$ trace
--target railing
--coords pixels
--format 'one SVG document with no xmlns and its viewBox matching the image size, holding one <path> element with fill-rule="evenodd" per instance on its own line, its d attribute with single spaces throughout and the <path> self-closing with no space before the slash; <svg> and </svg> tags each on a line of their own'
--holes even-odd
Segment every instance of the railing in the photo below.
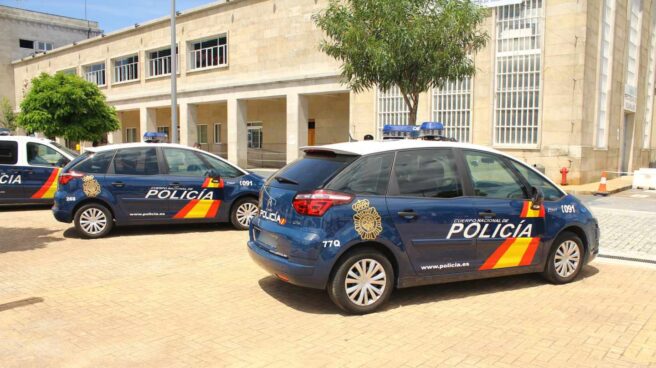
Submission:
<svg viewBox="0 0 656 368">
<path fill-rule="evenodd" d="M 223 65 L 227 65 L 227 45 L 221 45 L 217 46 L 209 47 L 191 51 L 191 58 L 190 69 L 199 69 Z"/>
<path fill-rule="evenodd" d="M 105 70 L 104 69 L 100 70 L 87 72 L 85 74 L 85 78 L 86 80 L 99 86 L 102 86 L 106 84 L 105 81 Z"/>
<path fill-rule="evenodd" d="M 149 77 L 162 76 L 171 74 L 171 57 L 170 55 L 164 56 L 152 59 L 149 60 Z M 179 59 L 176 54 L 176 66 L 179 71 Z"/>
<path fill-rule="evenodd" d="M 134 80 L 138 79 L 138 62 L 133 62 L 133 63 L 116 66 L 115 65 L 114 70 L 113 79 L 114 83 L 127 81 Z"/>
<path fill-rule="evenodd" d="M 261 149 L 247 149 L 247 163 L 248 168 L 282 168 L 286 163 L 286 152 L 274 151 L 267 150 Z M 282 149 L 284 149 L 285 145 Z"/>
</svg>

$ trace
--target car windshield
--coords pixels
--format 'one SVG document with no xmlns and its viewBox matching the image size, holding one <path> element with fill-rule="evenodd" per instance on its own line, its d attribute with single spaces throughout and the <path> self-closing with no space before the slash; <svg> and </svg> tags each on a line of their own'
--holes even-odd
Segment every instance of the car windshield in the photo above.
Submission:
<svg viewBox="0 0 656 368">
<path fill-rule="evenodd" d="M 73 157 L 74 158 L 79 156 L 80 154 L 76 151 L 70 149 L 56 142 L 52 141 L 50 143 L 55 147 L 60 150 Z"/>
</svg>

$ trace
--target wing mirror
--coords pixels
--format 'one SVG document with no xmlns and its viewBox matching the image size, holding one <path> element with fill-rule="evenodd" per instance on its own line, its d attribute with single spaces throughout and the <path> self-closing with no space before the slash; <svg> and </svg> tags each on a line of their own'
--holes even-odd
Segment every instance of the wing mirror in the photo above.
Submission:
<svg viewBox="0 0 656 368">
<path fill-rule="evenodd" d="M 544 202 L 544 194 L 542 190 L 540 188 L 533 186 L 531 190 L 532 192 L 531 194 L 532 210 L 540 210 Z"/>
<path fill-rule="evenodd" d="M 221 178 L 220 174 L 217 170 L 213 169 L 211 169 L 206 171 L 205 176 L 209 178 L 216 179 L 218 179 L 217 180 Z"/>
</svg>

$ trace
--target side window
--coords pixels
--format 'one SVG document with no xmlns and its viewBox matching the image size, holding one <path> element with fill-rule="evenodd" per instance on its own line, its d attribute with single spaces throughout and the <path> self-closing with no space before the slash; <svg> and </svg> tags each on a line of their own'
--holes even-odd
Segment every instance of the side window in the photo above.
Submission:
<svg viewBox="0 0 656 368">
<path fill-rule="evenodd" d="M 175 176 L 198 177 L 204 177 L 208 169 L 205 164 L 195 152 L 189 150 L 170 148 L 164 148 L 163 150 L 168 168 L 168 173 Z"/>
<path fill-rule="evenodd" d="M 9 165 L 13 165 L 17 163 L 18 157 L 17 152 L 18 146 L 16 142 L 12 141 L 0 141 L 0 164 Z"/>
<path fill-rule="evenodd" d="M 394 157 L 394 153 L 385 153 L 385 154 L 363 157 L 356 161 L 335 177 L 326 187 L 326 189 L 350 193 L 368 195 L 386 195 L 391 167 L 393 163 Z"/>
<path fill-rule="evenodd" d="M 223 161 L 209 155 L 204 154 L 203 157 L 209 164 L 211 167 L 219 173 L 221 177 L 227 179 L 239 177 L 244 175 L 242 171 L 227 163 Z"/>
<path fill-rule="evenodd" d="M 134 148 L 119 150 L 116 154 L 113 161 L 115 174 L 120 175 L 155 175 L 159 174 L 159 169 L 156 148 L 152 147 L 153 148 Z"/>
<path fill-rule="evenodd" d="M 56 166 L 63 167 L 70 161 L 67 158 L 51 147 L 37 143 L 27 142 L 27 160 L 29 165 L 42 166 Z"/>
<path fill-rule="evenodd" d="M 529 168 L 526 166 L 515 161 L 511 161 L 512 164 L 529 183 L 532 186 L 539 188 L 543 191 L 545 200 L 550 201 L 555 201 L 563 197 L 563 193 L 559 189 Z"/>
<path fill-rule="evenodd" d="M 71 169 L 82 173 L 95 174 L 105 174 L 113 158 L 116 151 L 112 150 L 98 153 L 92 153 L 88 155 L 88 157 L 77 164 Z"/>
<path fill-rule="evenodd" d="M 394 172 L 398 185 L 399 191 L 399 195 L 404 196 L 438 198 L 451 198 L 458 197 L 463 195 L 461 183 L 457 170 L 455 160 L 451 149 L 428 149 L 426 150 L 400 151 L 397 155 Z"/>
<path fill-rule="evenodd" d="M 520 199 L 527 198 L 523 186 L 514 174 L 504 163 L 501 158 L 493 154 L 473 151 L 465 151 L 464 155 L 472 178 L 472 182 L 475 196 L 491 198 L 497 198 Z"/>
</svg>

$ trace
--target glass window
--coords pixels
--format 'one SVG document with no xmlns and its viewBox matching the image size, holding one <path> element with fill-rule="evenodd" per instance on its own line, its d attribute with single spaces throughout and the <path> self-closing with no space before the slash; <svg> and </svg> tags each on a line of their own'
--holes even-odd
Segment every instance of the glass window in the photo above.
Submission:
<svg viewBox="0 0 656 368">
<path fill-rule="evenodd" d="M 78 171 L 83 173 L 94 174 L 105 174 L 112 160 L 116 151 L 112 150 L 98 153 L 87 153 L 83 154 L 87 157 L 73 167 L 72 170 Z"/>
<path fill-rule="evenodd" d="M 605 148 L 607 144 L 608 105 L 610 84 L 611 66 L 612 57 L 611 50 L 613 44 L 612 40 L 614 33 L 614 26 L 615 0 L 604 0 L 602 7 L 602 14 L 599 57 L 599 79 L 597 95 L 597 113 L 595 147 L 600 148 Z"/>
<path fill-rule="evenodd" d="M 137 142 L 137 129 L 135 128 L 127 128 L 126 131 L 125 143 L 130 143 Z"/>
<path fill-rule="evenodd" d="M 464 79 L 453 81 L 447 81 L 441 89 L 433 89 L 433 121 L 444 123 L 445 131 L 445 135 L 456 139 L 460 142 L 470 142 L 470 134 L 472 118 L 471 108 L 472 108 L 471 100 L 472 94 L 472 78 L 464 78 Z"/>
<path fill-rule="evenodd" d="M 391 167 L 394 160 L 394 153 L 386 153 L 379 155 L 369 156 L 361 158 L 335 177 L 326 187 L 326 189 L 343 192 L 366 195 L 386 195 Z"/>
<path fill-rule="evenodd" d="M 103 86 L 106 84 L 105 77 L 105 64 L 103 63 L 96 64 L 90 65 L 84 68 L 84 76 L 86 80 L 95 84 L 99 86 Z"/>
<path fill-rule="evenodd" d="M 55 166 L 62 167 L 66 165 L 70 160 L 57 151 L 50 147 L 42 144 L 29 142 L 27 145 L 27 158 L 28 164 L 32 165 L 43 166 Z"/>
<path fill-rule="evenodd" d="M 163 150 L 168 168 L 168 173 L 171 175 L 197 177 L 205 177 L 208 167 L 196 153 L 192 151 L 183 149 L 164 148 Z"/>
<path fill-rule="evenodd" d="M 214 143 L 217 144 L 221 144 L 221 124 L 214 124 Z"/>
<path fill-rule="evenodd" d="M 449 149 L 429 149 L 425 150 L 402 151 L 398 153 L 395 165 L 394 174 L 398 183 L 399 195 L 404 196 L 439 198 L 452 198 L 462 196 L 462 188 L 452 151 Z"/>
<path fill-rule="evenodd" d="M 384 125 L 408 125 L 409 114 L 409 110 L 398 87 L 395 86 L 386 91 L 378 89 L 377 98 L 378 128 L 378 133 L 381 137 Z"/>
<path fill-rule="evenodd" d="M 263 136 L 262 123 L 260 122 L 256 122 L 247 124 L 248 136 L 248 148 L 255 149 L 261 149 L 262 147 Z"/>
<path fill-rule="evenodd" d="M 495 155 L 481 152 L 465 151 L 465 159 L 471 175 L 474 192 L 474 195 L 481 197 L 494 198 L 522 199 L 527 197 L 522 184 L 512 172 L 504 163 L 501 158 Z"/>
<path fill-rule="evenodd" d="M 18 146 L 16 142 L 12 141 L 0 141 L 0 164 L 9 165 L 13 165 L 17 163 L 17 150 Z"/>
<path fill-rule="evenodd" d="M 304 157 L 287 165 L 274 175 L 271 176 L 267 183 L 277 187 L 287 188 L 299 191 L 307 191 L 316 189 L 320 187 L 330 178 L 343 169 L 356 159 L 357 156 L 336 155 L 317 153 L 306 153 Z M 275 177 L 281 177 L 293 182 L 281 181 L 276 181 Z"/>
<path fill-rule="evenodd" d="M 198 143 L 201 144 L 207 144 L 208 142 L 208 126 L 206 125 L 197 125 L 197 135 Z"/>
<path fill-rule="evenodd" d="M 132 148 L 119 150 L 116 154 L 113 161 L 115 174 L 120 175 L 159 175 L 159 168 L 156 150 L 153 146 L 152 148 Z"/>
<path fill-rule="evenodd" d="M 543 191 L 545 200 L 550 201 L 554 201 L 559 199 L 563 197 L 563 193 L 556 187 L 544 178 L 531 169 L 524 165 L 514 161 L 511 161 L 512 164 L 529 183 L 531 186 L 539 188 Z"/>
<path fill-rule="evenodd" d="M 227 163 L 212 156 L 203 154 L 203 158 L 208 162 L 212 169 L 216 170 L 222 178 L 234 178 L 245 175 L 242 171 Z"/>
</svg>

